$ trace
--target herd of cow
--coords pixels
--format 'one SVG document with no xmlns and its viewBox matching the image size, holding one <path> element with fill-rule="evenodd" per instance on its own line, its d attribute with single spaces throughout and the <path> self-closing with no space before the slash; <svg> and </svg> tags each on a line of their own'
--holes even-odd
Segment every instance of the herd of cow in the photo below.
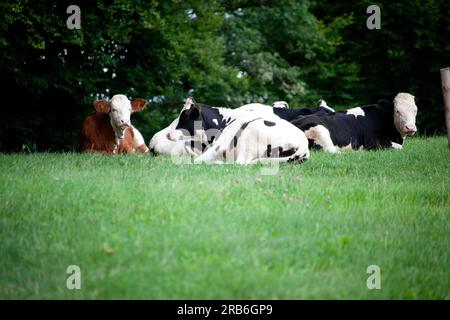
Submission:
<svg viewBox="0 0 450 320">
<path fill-rule="evenodd" d="M 177 156 L 189 155 L 195 157 L 194 163 L 219 163 L 230 162 L 240 164 L 248 164 L 270 162 L 302 161 L 309 159 L 311 148 L 321 148 L 328 152 L 335 153 L 345 150 L 356 150 L 386 148 L 400 149 L 406 136 L 412 136 L 416 131 L 416 122 L 417 108 L 413 95 L 406 93 L 398 93 L 392 101 L 380 100 L 375 104 L 335 112 L 324 100 L 320 100 L 315 108 L 290 109 L 287 103 L 283 101 L 275 102 L 272 106 L 256 103 L 248 104 L 235 109 L 214 107 L 198 103 L 191 97 L 187 99 L 178 117 L 166 128 L 155 134 L 147 146 L 141 133 L 132 125 L 130 119 L 131 113 L 143 110 L 149 103 L 143 99 L 136 99 L 131 102 L 125 95 L 114 95 L 109 102 L 100 99 L 94 102 L 95 112 L 85 119 L 77 143 L 77 151 L 90 151 L 115 154 L 136 152 Z"/>
</svg>

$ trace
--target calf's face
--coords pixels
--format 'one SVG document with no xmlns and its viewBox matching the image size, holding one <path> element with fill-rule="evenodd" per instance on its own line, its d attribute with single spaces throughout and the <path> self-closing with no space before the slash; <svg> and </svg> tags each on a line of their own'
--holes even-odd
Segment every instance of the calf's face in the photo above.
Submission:
<svg viewBox="0 0 450 320">
<path fill-rule="evenodd" d="M 127 127 L 131 127 L 131 121 L 130 119 L 131 113 L 140 111 L 146 107 L 148 103 L 145 99 L 136 99 L 130 102 L 126 96 L 120 94 L 118 95 L 114 95 L 108 103 L 104 100 L 98 100 L 94 102 L 94 106 L 97 111 L 103 113 L 109 113 L 110 121 L 111 125 L 113 129 L 116 133 L 124 131 Z"/>
<path fill-rule="evenodd" d="M 394 123 L 399 133 L 403 136 L 412 136 L 417 131 L 416 124 L 417 107 L 415 103 L 414 98 L 411 94 L 405 93 L 399 93 L 394 99 Z"/>
</svg>

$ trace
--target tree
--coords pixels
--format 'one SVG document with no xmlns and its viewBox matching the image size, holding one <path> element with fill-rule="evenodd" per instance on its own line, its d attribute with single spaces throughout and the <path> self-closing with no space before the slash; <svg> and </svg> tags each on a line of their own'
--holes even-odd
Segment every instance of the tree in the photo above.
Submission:
<svg viewBox="0 0 450 320">
<path fill-rule="evenodd" d="M 336 91 L 342 91 L 355 81 L 355 74 L 357 67 L 350 63 L 344 67 L 340 65 L 342 59 L 336 59 L 334 54 L 342 42 L 340 31 L 352 21 L 351 17 L 339 17 L 326 25 L 315 17 L 310 10 L 310 3 L 306 1 L 290 1 L 231 2 L 226 8 L 228 13 L 225 25 L 225 31 L 227 35 L 228 63 L 241 69 L 243 76 L 247 77 L 251 83 L 251 92 L 247 93 L 245 102 L 256 101 L 270 103 L 276 100 L 287 100 L 292 106 L 301 107 L 309 107 L 314 106 L 317 100 L 325 93 Z M 342 80 L 337 83 L 333 80 L 337 77 Z M 335 84 L 331 89 L 330 84 Z"/>
<path fill-rule="evenodd" d="M 236 107 L 249 102 L 271 103 L 276 100 L 286 100 L 292 107 L 312 107 L 319 98 L 327 99 L 331 106 L 341 109 L 376 101 L 380 98 L 392 98 L 397 92 L 406 91 L 415 94 L 419 108 L 418 125 L 423 133 L 441 132 L 444 128 L 442 117 L 443 112 L 438 69 L 450 62 L 450 23 L 448 15 L 450 3 L 444 0 L 395 2 L 381 1 L 381 30 L 368 30 L 366 26 L 366 8 L 373 3 L 365 0 L 334 3 L 319 1 L 211 0 L 206 3 L 194 0 L 182 1 L 78 1 L 81 12 L 81 30 L 71 30 L 66 27 L 68 2 L 12 0 L 0 3 L 0 84 L 11 101 L 3 108 L 0 120 L 0 151 L 39 150 L 72 150 L 84 116 L 93 111 L 92 103 L 95 99 L 121 93 L 133 98 L 147 98 L 151 103 L 147 110 L 134 116 L 133 120 L 148 142 L 153 133 L 165 127 L 179 112 L 184 98 L 193 94 L 198 101 L 213 105 Z"/>
<path fill-rule="evenodd" d="M 37 4 L 30 1 L 15 1 L 1 4 L 1 32 L 0 36 L 1 84 L 15 101 L 13 107 L 8 109 L 0 124 L 0 150 L 20 150 L 24 144 L 28 148 L 40 150 L 69 150 L 73 147 L 82 119 L 92 110 L 92 102 L 98 98 L 123 93 L 130 97 L 145 97 L 153 104 L 145 115 L 135 117 L 145 137 L 158 129 L 178 112 L 183 98 L 190 93 L 209 103 L 227 102 L 233 104 L 233 91 L 245 86 L 246 81 L 236 78 L 237 69 L 225 65 L 223 39 L 220 32 L 222 18 L 215 14 L 221 10 L 221 6 L 213 1 L 206 7 L 195 1 L 174 1 L 161 3 L 144 1 L 129 2 L 124 0 L 117 0 L 110 3 L 106 1 L 81 3 L 81 30 L 69 30 L 66 25 L 68 3 L 41 1 Z"/>
<path fill-rule="evenodd" d="M 381 30 L 367 30 L 366 25 L 366 8 L 373 3 L 369 1 L 359 1 L 353 0 L 342 3 L 335 3 L 331 4 L 317 1 L 312 12 L 326 23 L 338 17 L 353 16 L 352 23 L 342 30 L 341 35 L 344 44 L 339 47 L 334 56 L 342 57 L 344 65 L 354 63 L 357 67 L 357 75 L 353 90 L 347 90 L 348 95 L 353 97 L 353 105 L 375 101 L 380 98 L 392 98 L 397 92 L 409 92 L 415 95 L 419 110 L 418 117 L 418 127 L 421 132 L 427 134 L 444 131 L 442 116 L 443 111 L 439 75 L 439 69 L 450 62 L 450 45 L 448 41 L 450 37 L 450 19 L 447 13 L 450 11 L 450 3 L 444 0 L 430 1 L 402 1 L 398 2 L 386 1 L 377 2 L 381 10 Z"/>
</svg>

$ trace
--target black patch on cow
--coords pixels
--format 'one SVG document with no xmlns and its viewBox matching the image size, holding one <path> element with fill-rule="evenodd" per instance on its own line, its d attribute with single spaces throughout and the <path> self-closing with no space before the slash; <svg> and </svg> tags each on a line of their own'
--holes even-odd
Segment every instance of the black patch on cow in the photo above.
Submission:
<svg viewBox="0 0 450 320">
<path fill-rule="evenodd" d="M 280 157 L 288 157 L 294 155 L 296 151 L 296 149 L 292 148 L 285 151 L 280 148 L 281 149 L 280 152 Z"/>
<path fill-rule="evenodd" d="M 275 122 L 264 120 L 264 124 L 269 127 L 275 126 L 277 124 Z"/>
<path fill-rule="evenodd" d="M 306 161 L 308 159 L 304 158 L 306 157 L 306 153 L 300 157 L 301 156 L 297 155 L 287 160 L 289 161 L 286 162 L 296 162 L 301 163 Z"/>
<path fill-rule="evenodd" d="M 289 157 L 296 153 L 296 149 L 292 148 L 287 150 L 284 150 L 281 146 L 272 148 L 271 144 L 267 146 L 266 155 L 269 157 L 276 158 L 280 158 Z"/>
<path fill-rule="evenodd" d="M 362 146 L 365 149 L 369 149 L 387 148 L 391 147 L 391 141 L 402 144 L 403 140 L 395 127 L 393 119 L 393 113 L 394 107 L 392 102 L 387 100 L 381 100 L 376 104 L 369 105 L 362 107 L 365 116 L 346 115 L 346 111 L 333 113 L 317 113 L 310 115 L 298 117 L 290 122 L 300 129 L 304 131 L 320 124 L 330 131 L 330 136 L 334 145 L 340 147 L 351 145 L 352 149 L 358 149 Z M 315 143 L 309 145 L 314 147 Z"/>
<path fill-rule="evenodd" d="M 237 145 L 238 141 L 241 136 L 243 132 L 248 126 L 251 122 L 261 119 L 260 117 L 258 118 L 256 118 L 242 124 L 240 128 L 237 132 L 233 138 L 233 139 L 230 145 L 230 149 L 235 148 Z"/>
<path fill-rule="evenodd" d="M 313 109 L 306 108 L 298 109 L 273 108 L 273 110 L 274 114 L 285 120 L 290 121 L 292 121 L 297 118 L 303 116 L 315 114 L 325 114 L 334 113 L 330 110 L 322 107 L 317 107 L 319 108 Z"/>
<path fill-rule="evenodd" d="M 218 137 L 218 133 L 225 128 L 227 124 L 222 115 L 219 111 L 217 107 L 214 107 L 198 103 L 194 101 L 190 108 L 181 112 L 178 123 L 176 129 L 184 129 L 183 132 L 184 134 L 189 133 L 190 137 L 194 135 L 194 126 L 196 121 L 200 123 L 200 128 L 206 131 L 210 129 L 217 129 L 215 137 L 213 130 L 206 132 L 207 136 L 208 144 L 210 144 Z M 216 119 L 217 123 L 214 121 Z"/>
<path fill-rule="evenodd" d="M 309 147 L 311 149 L 317 150 L 321 149 L 321 146 L 315 143 L 315 141 L 311 139 L 308 139 Z"/>
<path fill-rule="evenodd" d="M 226 125 L 224 126 L 228 126 L 232 124 L 236 119 L 233 119 L 230 121 L 231 118 L 230 118 L 226 121 Z"/>
<path fill-rule="evenodd" d="M 267 148 L 266 153 L 265 151 L 266 156 L 270 158 L 271 157 L 272 149 L 271 145 L 269 144 L 268 143 Z"/>
</svg>

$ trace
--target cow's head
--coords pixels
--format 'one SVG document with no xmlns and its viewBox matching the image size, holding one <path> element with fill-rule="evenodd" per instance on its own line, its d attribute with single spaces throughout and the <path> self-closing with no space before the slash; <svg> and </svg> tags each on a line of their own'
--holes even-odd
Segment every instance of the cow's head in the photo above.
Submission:
<svg viewBox="0 0 450 320">
<path fill-rule="evenodd" d="M 195 102 L 196 101 L 190 96 L 186 101 L 178 119 L 178 123 L 175 129 L 168 134 L 168 139 L 173 141 L 180 140 L 184 140 L 201 141 L 205 143 L 212 143 L 213 140 L 219 136 L 221 131 L 226 125 L 223 115 L 220 113 L 219 108 L 206 106 Z"/>
<path fill-rule="evenodd" d="M 415 103 L 414 98 L 411 94 L 405 93 L 399 93 L 394 99 L 394 123 L 396 128 L 402 137 L 407 136 L 405 135 L 412 136 L 417 131 L 416 124 L 416 117 L 418 108 Z"/>
<path fill-rule="evenodd" d="M 98 100 L 94 102 L 94 106 L 97 111 L 103 113 L 108 113 L 110 118 L 110 122 L 112 127 L 114 131 L 119 137 L 123 137 L 123 133 L 126 128 L 131 126 L 131 121 L 130 119 L 131 113 L 141 111 L 147 106 L 148 102 L 144 99 L 135 99 L 131 103 L 125 95 L 118 94 L 113 96 L 109 102 L 107 102 L 104 100 Z"/>
<path fill-rule="evenodd" d="M 179 116 L 179 120 L 176 129 L 178 130 L 183 129 L 183 133 L 187 134 L 187 132 L 190 136 L 195 138 L 196 134 L 202 134 L 194 131 L 203 129 L 203 123 L 201 106 L 197 104 L 193 97 L 188 97 Z M 194 129 L 195 123 L 196 125 Z"/>
<path fill-rule="evenodd" d="M 178 123 L 178 118 L 176 118 L 169 126 L 162 130 L 156 133 L 151 139 L 149 145 L 150 152 L 154 155 L 162 154 L 166 154 L 174 156 L 190 155 L 188 154 L 185 148 L 185 141 L 181 140 L 173 140 L 169 139 L 170 134 L 176 131 L 175 129 Z"/>
<path fill-rule="evenodd" d="M 289 106 L 287 102 L 283 101 L 277 101 L 272 104 L 273 109 L 274 108 L 280 108 L 289 109 Z"/>
</svg>

